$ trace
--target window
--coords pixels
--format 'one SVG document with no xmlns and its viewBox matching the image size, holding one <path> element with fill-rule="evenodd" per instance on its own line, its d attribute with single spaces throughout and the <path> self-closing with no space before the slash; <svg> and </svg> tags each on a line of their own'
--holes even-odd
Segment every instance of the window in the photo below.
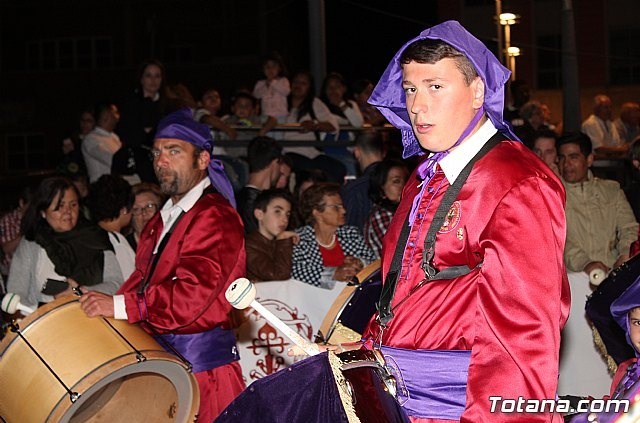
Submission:
<svg viewBox="0 0 640 423">
<path fill-rule="evenodd" d="M 640 34 L 638 34 L 637 28 L 623 28 L 625 29 L 612 30 L 610 34 L 610 54 L 609 58 L 610 76 L 610 82 L 614 85 L 621 85 L 636 84 L 640 83 Z"/>
<path fill-rule="evenodd" d="M 35 41 L 27 44 L 27 68 L 32 71 L 41 70 L 69 70 L 103 68 L 111 68 L 113 65 L 113 52 L 112 39 L 107 37 L 91 37 L 89 38 L 71 38 L 48 40 Z"/>
<path fill-rule="evenodd" d="M 10 173 L 15 172 L 39 170 L 47 169 L 48 164 L 45 139 L 44 133 L 22 133 L 20 134 L 6 134 L 4 146 L 6 161 L 5 169 Z"/>
<path fill-rule="evenodd" d="M 538 70 L 537 83 L 538 88 L 545 89 L 551 89 L 560 88 L 562 79 L 561 68 L 561 39 L 560 35 L 550 35 L 538 37 L 537 42 L 538 46 L 537 53 Z"/>
</svg>

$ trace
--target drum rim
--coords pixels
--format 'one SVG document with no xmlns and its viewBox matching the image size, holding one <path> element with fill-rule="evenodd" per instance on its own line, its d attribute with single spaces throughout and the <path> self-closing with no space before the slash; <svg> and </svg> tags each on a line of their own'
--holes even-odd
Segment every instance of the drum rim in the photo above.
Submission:
<svg viewBox="0 0 640 423">
<path fill-rule="evenodd" d="M 70 389 L 81 394 L 80 399 L 74 403 L 71 403 L 67 394 L 62 395 L 51 411 L 45 422 L 68 423 L 80 407 L 94 394 L 104 387 L 122 377 L 134 375 L 138 373 L 149 373 L 166 378 L 176 390 L 178 404 L 179 404 L 175 418 L 175 422 L 187 422 L 194 418 L 199 409 L 200 397 L 197 381 L 191 372 L 187 371 L 185 364 L 173 355 L 165 351 L 149 350 L 143 350 L 147 359 L 143 362 L 131 361 L 131 356 L 135 357 L 135 353 L 122 355 L 106 362 L 86 374 L 73 385 Z M 172 375 L 184 375 L 180 380 L 182 389 L 186 388 L 188 392 L 184 392 L 176 386 L 176 382 L 165 373 L 155 372 L 149 372 L 148 367 L 154 368 L 167 363 L 172 363 L 171 371 Z M 100 371 L 108 366 L 111 367 L 115 364 L 117 366 L 115 371 L 102 375 Z M 145 366 L 141 371 L 127 373 L 126 370 L 130 370 L 139 365 Z M 181 400 L 189 399 L 188 394 L 192 395 L 190 404 Z M 179 372 L 180 368 L 185 369 L 184 373 Z"/>
<path fill-rule="evenodd" d="M 343 302 L 334 317 L 330 322 L 327 328 L 327 333 L 322 335 L 324 338 L 324 342 L 329 342 L 336 328 L 336 324 L 340 322 L 340 317 L 344 310 L 345 310 L 359 288 L 360 290 L 366 282 L 364 282 L 377 272 L 382 272 L 380 260 L 378 259 L 371 263 L 360 271 L 356 276 L 358 280 L 362 280 L 359 284 L 346 286 L 343 290 L 350 288 L 352 288 L 349 294 Z M 326 327 L 325 322 L 324 318 L 319 328 L 319 331 Z M 329 311 L 333 308 L 334 302 L 329 309 Z M 340 298 L 340 294 L 336 299 L 336 300 Z"/>
<path fill-rule="evenodd" d="M 60 308 L 69 306 L 72 303 L 79 302 L 79 298 L 72 296 L 66 296 L 54 300 L 39 307 L 32 313 L 20 320 L 18 327 L 22 334 L 26 334 L 33 325 L 50 313 Z M 0 359 L 8 349 L 19 338 L 18 334 L 12 331 L 8 331 L 4 338 L 0 343 Z"/>
</svg>

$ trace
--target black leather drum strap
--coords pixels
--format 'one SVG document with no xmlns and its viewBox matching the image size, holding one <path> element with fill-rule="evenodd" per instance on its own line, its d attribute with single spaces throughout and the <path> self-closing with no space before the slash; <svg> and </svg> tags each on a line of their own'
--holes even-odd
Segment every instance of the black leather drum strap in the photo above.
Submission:
<svg viewBox="0 0 640 423">
<path fill-rule="evenodd" d="M 475 163 L 497 144 L 506 139 L 502 134 L 498 133 L 489 139 L 473 158 L 469 162 L 461 172 L 453 184 L 447 189 L 430 225 L 428 232 L 425 238 L 422 266 L 425 273 L 425 279 L 421 284 L 427 281 L 455 278 L 468 273 L 472 270 L 466 265 L 452 267 L 444 269 L 439 272 L 433 267 L 431 262 L 434 256 L 437 231 L 440 229 L 448 212 L 470 174 Z M 391 305 L 395 292 L 398 277 L 401 270 L 401 264 L 410 230 L 409 221 L 409 211 L 403 225 L 396 247 L 389 271 L 385 279 L 378 306 L 378 322 L 383 326 L 387 325 L 393 317 Z"/>
</svg>

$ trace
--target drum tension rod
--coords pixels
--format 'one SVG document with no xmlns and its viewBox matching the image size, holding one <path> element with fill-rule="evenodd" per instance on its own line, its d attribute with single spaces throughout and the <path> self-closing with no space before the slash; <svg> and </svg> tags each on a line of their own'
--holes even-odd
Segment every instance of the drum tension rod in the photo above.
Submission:
<svg viewBox="0 0 640 423">
<path fill-rule="evenodd" d="M 131 349 L 135 352 L 137 361 L 140 362 L 138 363 L 143 362 L 147 360 L 146 356 L 140 351 L 132 345 L 128 339 L 118 331 L 108 319 L 102 316 L 102 320 L 127 344 L 128 344 Z"/>
<path fill-rule="evenodd" d="M 20 337 L 36 356 L 45 366 L 49 371 L 53 375 L 66 391 L 69 395 L 70 403 L 75 403 L 81 396 L 81 394 L 74 392 L 68 387 L 66 385 L 50 366 L 23 335 L 18 325 L 14 319 L 10 324 L 10 328 L 12 332 L 17 334 Z"/>
</svg>

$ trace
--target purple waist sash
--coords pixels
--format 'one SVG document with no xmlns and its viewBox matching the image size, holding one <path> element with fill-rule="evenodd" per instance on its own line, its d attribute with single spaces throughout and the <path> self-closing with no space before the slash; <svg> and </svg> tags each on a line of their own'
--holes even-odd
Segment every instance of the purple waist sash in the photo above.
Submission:
<svg viewBox="0 0 640 423">
<path fill-rule="evenodd" d="M 466 401 L 466 390 L 471 351 L 467 350 L 412 350 L 390 347 L 382 345 L 381 349 L 389 367 L 399 370 L 398 385 L 398 399 L 406 413 L 410 416 L 424 418 L 459 420 L 464 410 Z"/>
<path fill-rule="evenodd" d="M 213 369 L 240 359 L 236 345 L 236 339 L 233 331 L 217 327 L 213 329 L 205 332 L 190 334 L 166 334 L 154 336 L 164 347 L 163 341 L 170 345 L 192 364 L 192 371 L 195 373 Z M 167 351 L 173 353 L 173 351 L 167 349 Z"/>
</svg>

